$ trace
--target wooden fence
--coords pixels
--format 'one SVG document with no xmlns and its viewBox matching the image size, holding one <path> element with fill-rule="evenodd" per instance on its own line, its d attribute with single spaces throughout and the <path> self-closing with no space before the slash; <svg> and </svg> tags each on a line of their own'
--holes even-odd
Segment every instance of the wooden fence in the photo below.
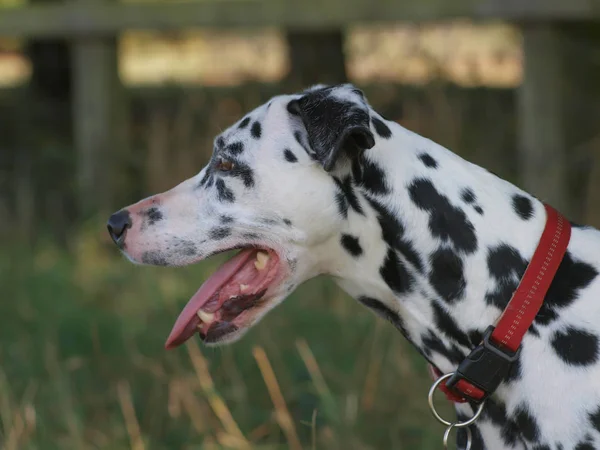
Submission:
<svg viewBox="0 0 600 450">
<path fill-rule="evenodd" d="M 122 3 L 99 0 L 72 0 L 67 2 L 0 9 L 0 36 L 39 37 L 65 37 L 71 40 L 74 77 L 74 138 L 79 154 L 80 194 L 90 201 L 99 187 L 97 174 L 102 166 L 102 151 L 119 145 L 123 113 L 118 89 L 116 35 L 126 30 L 137 29 L 161 31 L 194 27 L 213 27 L 217 28 L 274 26 L 302 30 L 320 30 L 344 28 L 351 24 L 436 21 L 461 18 L 480 20 L 507 20 L 522 26 L 524 51 L 524 81 L 519 91 L 518 109 L 520 169 L 522 186 L 568 213 L 570 209 L 568 198 L 565 141 L 571 125 L 564 117 L 565 87 L 568 78 L 570 85 L 585 84 L 599 73 L 588 69 L 589 59 L 573 60 L 566 64 L 571 43 L 581 40 L 581 28 L 600 21 L 600 0 L 199 0 L 194 2 Z M 594 38 L 594 48 L 600 49 L 600 39 Z"/>
</svg>

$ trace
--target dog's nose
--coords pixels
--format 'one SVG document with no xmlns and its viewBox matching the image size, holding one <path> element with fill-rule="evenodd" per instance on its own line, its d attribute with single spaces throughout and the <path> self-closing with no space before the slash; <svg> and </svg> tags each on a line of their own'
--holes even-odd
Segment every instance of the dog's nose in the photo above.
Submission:
<svg viewBox="0 0 600 450">
<path fill-rule="evenodd" d="M 121 210 L 110 216 L 107 224 L 107 228 L 110 235 L 112 239 L 117 245 L 122 246 L 125 238 L 126 230 L 132 226 L 130 212 L 126 210 Z"/>
</svg>

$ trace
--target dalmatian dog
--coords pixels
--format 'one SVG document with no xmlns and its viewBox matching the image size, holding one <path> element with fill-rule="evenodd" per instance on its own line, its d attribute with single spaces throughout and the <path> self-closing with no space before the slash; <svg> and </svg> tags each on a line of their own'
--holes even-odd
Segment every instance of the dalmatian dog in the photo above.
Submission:
<svg viewBox="0 0 600 450">
<path fill-rule="evenodd" d="M 332 276 L 346 292 L 375 313 L 391 322 L 432 365 L 444 373 L 451 372 L 481 340 L 483 332 L 498 319 L 518 284 L 543 232 L 547 214 L 540 200 L 435 143 L 385 119 L 371 107 L 362 92 L 350 84 L 330 86 L 319 85 L 293 95 L 277 96 L 249 113 L 215 139 L 211 160 L 199 173 L 166 192 L 149 197 L 112 215 L 108 222 L 109 233 L 122 252 L 134 263 L 164 266 L 184 266 L 233 249 L 240 250 L 200 287 L 180 314 L 165 345 L 172 349 L 197 334 L 206 345 L 233 343 L 305 281 L 323 273 Z M 568 248 L 535 321 L 523 339 L 519 357 L 504 382 L 487 402 L 479 420 L 472 427 L 473 449 L 584 450 L 600 449 L 600 231 L 574 224 Z M 457 404 L 458 418 L 472 417 L 475 404 Z M 467 434 L 459 429 L 457 447 L 466 447 Z"/>
</svg>

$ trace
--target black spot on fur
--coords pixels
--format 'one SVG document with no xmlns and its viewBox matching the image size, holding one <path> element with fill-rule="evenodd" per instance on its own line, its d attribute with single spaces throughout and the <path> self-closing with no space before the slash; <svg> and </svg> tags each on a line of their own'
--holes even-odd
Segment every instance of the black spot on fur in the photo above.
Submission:
<svg viewBox="0 0 600 450">
<path fill-rule="evenodd" d="M 147 251 L 142 254 L 141 259 L 142 263 L 149 265 L 162 266 L 167 266 L 167 262 L 164 256 L 160 252 L 156 251 Z"/>
<path fill-rule="evenodd" d="M 535 323 L 541 325 L 546 325 L 554 320 L 558 317 L 557 309 L 566 307 L 573 303 L 578 297 L 579 291 L 587 287 L 598 275 L 598 270 L 589 264 L 581 261 L 575 261 L 568 251 L 563 258 L 549 288 L 544 302 L 536 318 Z"/>
<path fill-rule="evenodd" d="M 508 420 L 505 405 L 492 399 L 489 399 L 486 404 L 482 412 L 481 419 L 489 419 L 495 426 L 501 427 L 505 425 Z"/>
<path fill-rule="evenodd" d="M 596 450 L 596 448 L 592 443 L 583 441 L 578 443 L 574 450 Z"/>
<path fill-rule="evenodd" d="M 283 221 L 285 225 L 289 226 L 293 225 L 292 224 L 291 220 L 290 220 L 286 218 L 284 218 Z"/>
<path fill-rule="evenodd" d="M 384 194 L 389 193 L 385 172 L 376 164 L 363 157 L 354 159 L 352 165 L 352 171 L 356 184 L 375 194 Z"/>
<path fill-rule="evenodd" d="M 470 204 L 476 201 L 476 197 L 472 189 L 468 188 L 464 188 L 461 192 L 461 197 L 463 201 Z"/>
<path fill-rule="evenodd" d="M 432 305 L 435 324 L 447 337 L 455 341 L 459 344 L 466 347 L 470 347 L 470 338 L 462 331 L 446 309 L 441 304 L 433 300 Z"/>
<path fill-rule="evenodd" d="M 379 269 L 380 274 L 388 286 L 397 294 L 405 293 L 411 289 L 413 280 L 412 276 L 406 269 L 402 261 L 398 259 L 396 253 L 393 249 L 389 248 L 383 264 Z"/>
<path fill-rule="evenodd" d="M 354 257 L 358 257 L 363 254 L 363 250 L 357 237 L 347 234 L 342 234 L 341 239 L 341 243 L 344 248 Z"/>
<path fill-rule="evenodd" d="M 396 328 L 404 333 L 406 332 L 403 322 L 400 316 L 395 312 L 389 308 L 382 302 L 379 300 L 369 297 L 362 296 L 358 298 L 359 302 L 368 308 L 372 310 L 381 317 L 387 320 L 393 324 Z"/>
<path fill-rule="evenodd" d="M 535 324 L 531 324 L 527 332 L 534 336 L 539 337 L 540 337 L 540 334 L 538 329 Z"/>
<path fill-rule="evenodd" d="M 426 153 L 422 153 L 418 155 L 418 157 L 425 166 L 431 168 L 435 169 L 439 166 L 438 165 L 437 161 L 430 155 Z"/>
<path fill-rule="evenodd" d="M 463 270 L 463 263 L 461 259 L 455 252 L 448 248 L 441 248 L 430 256 L 431 270 L 429 276 L 430 282 L 439 295 L 448 303 L 454 303 L 462 297 L 466 286 Z"/>
<path fill-rule="evenodd" d="M 406 259 L 410 263 L 421 273 L 424 271 L 423 263 L 419 255 L 414 249 L 411 243 L 403 237 L 405 230 L 403 225 L 395 215 L 387 209 L 385 205 L 370 197 L 366 197 L 368 201 L 377 213 L 378 219 L 382 232 L 382 237 L 389 246 L 399 251 Z"/>
<path fill-rule="evenodd" d="M 472 441 L 470 449 L 473 450 L 486 450 L 485 444 L 479 428 L 474 424 L 469 427 L 471 431 L 472 435 Z M 458 449 L 466 449 L 467 441 L 467 432 L 463 429 L 459 428 L 456 432 L 456 443 Z M 457 411 L 457 417 L 458 421 L 465 421 L 471 419 Z"/>
<path fill-rule="evenodd" d="M 226 224 L 230 223 L 234 221 L 233 217 L 226 215 L 221 215 L 220 217 L 220 221 L 222 224 Z"/>
<path fill-rule="evenodd" d="M 261 137 L 262 133 L 262 127 L 260 123 L 258 122 L 254 122 L 252 125 L 251 130 L 251 134 L 255 139 L 259 139 Z"/>
<path fill-rule="evenodd" d="M 520 440 L 520 431 L 516 423 L 508 419 L 505 405 L 489 398 L 482 413 L 482 419 L 489 419 L 496 427 L 500 428 L 500 433 L 504 442 L 507 447 L 514 447 Z"/>
<path fill-rule="evenodd" d="M 225 238 L 231 235 L 231 229 L 227 227 L 216 227 L 218 228 L 213 228 L 209 233 L 209 238 L 212 240 L 220 240 Z"/>
<path fill-rule="evenodd" d="M 502 244 L 488 250 L 487 264 L 490 276 L 496 280 L 496 285 L 494 289 L 486 293 L 486 302 L 499 308 L 504 309 L 510 300 L 519 283 L 528 263 L 519 253 L 515 248 L 506 244 Z"/>
<path fill-rule="evenodd" d="M 467 334 L 472 347 L 474 347 L 478 345 L 482 342 L 483 337 L 483 333 L 479 330 L 473 329 L 474 330 L 469 330 Z"/>
<path fill-rule="evenodd" d="M 524 405 L 520 405 L 515 412 L 515 421 L 522 434 L 524 438 L 530 442 L 536 442 L 539 438 L 539 428 L 535 420 L 530 413 L 528 408 Z"/>
<path fill-rule="evenodd" d="M 287 149 L 285 149 L 284 152 L 284 156 L 287 162 L 294 163 L 298 161 L 297 157 L 295 155 L 291 150 Z"/>
<path fill-rule="evenodd" d="M 217 191 L 218 195 L 218 199 L 221 201 L 229 202 L 231 203 L 235 201 L 235 197 L 233 191 L 232 191 L 226 186 L 224 181 L 222 179 L 218 179 L 216 182 Z"/>
<path fill-rule="evenodd" d="M 532 201 L 528 198 L 524 196 L 519 194 L 515 194 L 512 198 L 512 202 L 514 211 L 520 218 L 524 220 L 530 220 L 533 216 L 533 206 Z"/>
<path fill-rule="evenodd" d="M 589 417 L 592 424 L 595 429 L 599 432 L 600 432 L 600 407 L 598 407 L 594 412 L 590 413 Z"/>
<path fill-rule="evenodd" d="M 480 206 L 475 206 L 474 209 L 478 214 L 483 215 L 484 211 L 483 210 Z"/>
<path fill-rule="evenodd" d="M 242 142 L 237 141 L 228 145 L 225 150 L 229 152 L 233 155 L 238 155 L 243 152 L 244 148 L 244 146 Z"/>
<path fill-rule="evenodd" d="M 243 232 L 242 236 L 244 239 L 251 240 L 257 240 L 261 238 L 262 236 L 256 233 L 248 232 L 244 233 Z"/>
<path fill-rule="evenodd" d="M 216 145 L 217 149 L 220 149 L 224 147 L 225 143 L 224 139 L 221 135 L 220 137 L 218 137 L 216 141 Z"/>
<path fill-rule="evenodd" d="M 430 180 L 424 179 L 416 179 L 409 187 L 409 191 L 411 199 L 418 208 L 429 212 L 430 217 L 429 222 L 429 229 L 433 236 L 443 240 L 452 242 L 457 250 L 467 253 L 473 253 L 477 248 L 477 239 L 473 225 L 462 210 L 452 205 L 447 197 L 438 192 Z"/>
<path fill-rule="evenodd" d="M 212 176 L 210 169 L 207 168 L 203 177 L 198 184 L 198 187 L 201 187 L 207 184 L 207 183 Z M 208 184 L 207 187 L 209 187 Z"/>
<path fill-rule="evenodd" d="M 161 211 L 157 208 L 155 207 L 150 207 L 145 213 L 148 220 L 147 219 L 147 223 L 150 227 L 163 219 L 163 215 Z"/>
<path fill-rule="evenodd" d="M 240 122 L 239 127 L 239 128 L 243 129 L 247 127 L 250 121 L 250 119 L 249 117 L 246 117 Z"/>
<path fill-rule="evenodd" d="M 494 424 L 500 427 L 501 431 L 500 432 L 502 439 L 507 447 L 514 447 L 519 442 L 523 443 L 519 427 L 515 421 L 508 419 L 506 412 L 506 407 L 500 403 L 487 400 L 488 401 L 481 417 L 486 416 L 491 419 Z"/>
<path fill-rule="evenodd" d="M 182 246 L 182 253 L 186 256 L 193 256 L 197 254 L 197 250 L 196 246 L 192 243 L 187 245 Z"/>
<path fill-rule="evenodd" d="M 211 175 L 208 179 L 208 180 L 205 186 L 206 189 L 210 188 L 214 183 L 214 176 Z"/>
<path fill-rule="evenodd" d="M 364 212 L 352 185 L 352 180 L 350 176 L 347 176 L 343 181 L 334 176 L 333 178 L 340 191 L 342 191 L 337 194 L 341 194 L 338 201 L 336 196 L 336 200 L 340 209 L 340 211 L 345 218 L 347 214 L 348 205 L 356 212 L 364 216 Z M 345 205 L 340 205 L 339 202 L 348 203 Z"/>
<path fill-rule="evenodd" d="M 347 200 L 341 192 L 337 192 L 335 196 L 335 200 L 339 211 L 342 216 L 342 217 L 347 218 L 348 214 L 348 204 Z"/>
<path fill-rule="evenodd" d="M 250 166 L 240 161 L 235 161 L 233 168 L 229 171 L 223 174 L 223 176 L 241 178 L 243 182 L 245 187 L 249 188 L 254 186 L 255 183 L 254 178 L 254 171 L 250 167 Z"/>
<path fill-rule="evenodd" d="M 490 275 L 496 279 L 503 279 L 511 276 L 520 278 L 525 270 L 528 262 L 524 260 L 516 249 L 506 244 L 502 244 L 494 248 L 489 248 L 487 262 Z"/>
<path fill-rule="evenodd" d="M 584 330 L 569 326 L 565 329 L 555 332 L 552 338 L 551 343 L 553 348 L 557 354 L 566 364 L 576 366 L 587 366 L 595 363 L 598 359 L 599 343 L 596 335 Z"/>
<path fill-rule="evenodd" d="M 448 348 L 445 343 L 430 330 L 428 330 L 422 337 L 422 350 L 425 355 L 430 358 L 432 353 L 438 353 L 444 357 L 453 364 L 458 365 L 467 356 L 455 345 L 450 345 Z"/>
<path fill-rule="evenodd" d="M 173 249 L 182 254 L 186 256 L 193 256 L 197 254 L 197 250 L 196 246 L 193 241 L 183 239 L 175 238 L 171 243 Z"/>
<path fill-rule="evenodd" d="M 371 121 L 375 129 L 375 130 L 379 136 L 385 139 L 389 139 L 392 137 L 392 133 L 390 129 L 383 121 L 376 117 L 372 117 Z"/>
</svg>

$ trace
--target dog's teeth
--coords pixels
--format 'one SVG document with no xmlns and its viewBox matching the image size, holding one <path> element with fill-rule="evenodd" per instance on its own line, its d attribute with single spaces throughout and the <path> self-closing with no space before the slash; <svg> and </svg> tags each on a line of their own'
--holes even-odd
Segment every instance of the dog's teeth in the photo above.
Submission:
<svg viewBox="0 0 600 450">
<path fill-rule="evenodd" d="M 249 285 L 245 284 L 240 284 L 240 292 L 242 292 L 246 291 L 249 287 Z"/>
<path fill-rule="evenodd" d="M 209 313 L 202 310 L 197 311 L 197 315 L 200 319 L 203 322 L 208 324 L 212 322 L 214 318 L 214 313 Z"/>
<path fill-rule="evenodd" d="M 256 256 L 256 260 L 254 264 L 257 270 L 261 271 L 265 268 L 269 259 L 269 255 L 267 253 L 263 252 L 258 252 Z"/>
</svg>

